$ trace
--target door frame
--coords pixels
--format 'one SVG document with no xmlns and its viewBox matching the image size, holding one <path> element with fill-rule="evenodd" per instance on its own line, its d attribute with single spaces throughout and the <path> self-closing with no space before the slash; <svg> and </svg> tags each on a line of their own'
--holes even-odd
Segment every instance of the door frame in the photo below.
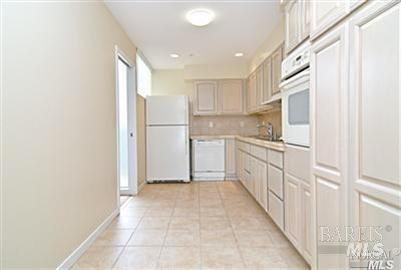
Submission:
<svg viewBox="0 0 401 270">
<path fill-rule="evenodd" d="M 135 62 L 130 59 L 116 44 L 115 47 L 115 87 L 116 109 L 116 134 L 117 156 L 117 205 L 120 206 L 120 195 L 136 195 L 138 190 L 137 183 L 137 137 L 136 114 L 136 69 Z M 119 137 L 119 100 L 118 63 L 119 59 L 123 60 L 128 65 L 128 90 L 127 97 L 128 103 L 127 105 L 128 133 L 128 172 L 129 190 L 121 192 L 120 188 L 120 159 L 119 144 L 120 146 Z"/>
</svg>

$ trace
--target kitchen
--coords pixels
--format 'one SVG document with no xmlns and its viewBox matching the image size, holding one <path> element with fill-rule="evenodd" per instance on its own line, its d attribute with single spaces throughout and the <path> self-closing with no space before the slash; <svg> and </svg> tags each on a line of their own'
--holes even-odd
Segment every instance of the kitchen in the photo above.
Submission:
<svg viewBox="0 0 401 270">
<path fill-rule="evenodd" d="M 185 162 L 192 164 L 186 176 L 194 181 L 217 181 L 238 180 L 286 237 L 309 266 L 318 269 L 354 267 L 358 265 L 368 265 L 368 261 L 349 260 L 343 252 L 320 252 L 326 243 L 318 242 L 322 235 L 321 228 L 329 226 L 360 226 L 385 224 L 394 228 L 399 227 L 400 221 L 399 199 L 392 199 L 383 194 L 378 197 L 377 191 L 389 186 L 384 182 L 393 181 L 381 174 L 385 168 L 393 171 L 394 180 L 398 178 L 399 161 L 397 152 L 383 154 L 389 159 L 379 164 L 371 163 L 378 148 L 390 147 L 390 142 L 385 143 L 372 137 L 375 129 L 369 119 L 386 119 L 391 114 L 396 116 L 396 107 L 388 108 L 378 116 L 377 107 L 389 103 L 390 96 L 397 99 L 399 90 L 396 86 L 399 73 L 386 73 L 389 98 L 379 97 L 372 92 L 375 88 L 366 84 L 379 86 L 384 78 L 375 76 L 364 82 L 364 74 L 376 65 L 385 64 L 376 57 L 386 55 L 381 51 L 375 53 L 377 42 L 372 36 L 381 33 L 382 41 L 381 45 L 396 54 L 399 47 L 399 37 L 392 38 L 390 33 L 399 18 L 399 6 L 394 3 L 332 1 L 331 6 L 317 1 L 282 1 L 281 8 L 284 14 L 284 40 L 270 50 L 246 78 L 211 78 L 196 74 L 195 79 L 182 78 L 190 92 L 189 125 L 191 148 Z M 375 177 L 356 177 L 363 172 L 357 172 L 357 159 L 365 160 L 360 170 L 377 173 Z M 393 144 L 398 146 L 399 132 L 394 129 L 388 130 Z M 399 55 L 395 59 L 387 58 L 388 64 L 394 64 L 393 70 L 399 70 Z M 388 239 L 385 245 L 396 248 L 401 242 Z M 160 88 L 164 84 L 158 81 L 157 72 L 154 79 Z M 147 163 L 152 164 L 152 155 L 147 155 Z M 377 181 L 383 186 L 370 186 Z M 360 120 L 360 130 L 354 128 Z M 364 108 L 358 115 L 358 107 Z M 148 147 L 153 143 L 147 140 Z M 356 93 L 357 86 L 362 88 Z"/>
<path fill-rule="evenodd" d="M 64 51 L 78 50 L 81 56 L 77 62 L 69 63 L 74 56 L 64 57 L 65 67 L 75 67 L 51 77 L 60 79 L 77 71 L 76 78 L 56 83 L 61 86 L 78 83 L 62 91 L 53 91 L 54 85 L 42 88 L 43 103 L 53 104 L 56 94 L 65 106 L 54 108 L 64 120 L 56 130 L 53 116 L 40 110 L 42 129 L 20 115 L 4 122 L 30 126 L 32 138 L 46 138 L 54 144 L 46 151 L 47 142 L 20 151 L 32 153 L 26 164 L 40 160 L 53 170 L 34 165 L 18 172 L 24 175 L 5 183 L 7 198 L 5 223 L 1 268 L 122 269 L 401 269 L 401 142 L 400 80 L 401 76 L 401 3 L 394 0 L 279 0 L 275 1 L 104 1 L 93 3 L 55 4 L 37 10 L 37 6 L 5 5 L 7 63 L 10 53 L 26 60 L 14 33 L 36 34 L 68 47 Z M 17 184 L 19 179 L 30 179 L 39 172 L 52 172 L 57 169 L 64 173 L 35 178 L 37 183 L 48 180 L 41 191 L 26 183 L 26 190 Z M 65 155 L 43 155 L 36 151 L 53 152 L 57 145 L 49 134 L 55 134 L 56 141 L 83 140 L 79 145 L 62 146 Z M 38 241 L 49 234 L 50 243 L 45 241 L 39 251 L 24 243 L 33 236 Z M 32 112 L 37 96 L 24 100 L 16 97 L 12 100 Z M 33 47 L 31 70 L 39 70 L 36 65 L 46 52 L 36 53 Z M 19 207 L 15 190 L 21 190 L 31 201 Z M 34 39 L 33 44 L 46 44 L 42 51 L 60 51 L 50 43 Z M 37 213 L 42 228 L 31 218 L 17 222 L 17 217 Z M 74 24 L 64 22 L 72 16 L 86 26 L 74 31 Z M 23 140 L 14 143 L 8 135 L 9 149 L 24 145 Z M 47 20 L 56 20 L 63 31 L 52 29 Z M 81 79 L 95 87 L 82 91 Z M 63 35 L 83 46 L 69 46 Z M 33 71 L 27 79 L 34 86 L 36 77 Z M 73 130 L 98 136 L 76 136 Z M 16 168 L 5 161 L 5 173 Z M 49 181 L 67 176 L 69 181 Z M 52 209 L 44 207 L 50 201 L 54 202 Z M 84 66 L 84 59 L 93 59 L 90 64 Z M 68 131 L 60 132 L 67 124 L 71 125 Z M 16 128 L 6 134 L 20 134 Z M 56 68 L 49 68 L 46 73 L 57 72 Z M 44 128 L 46 120 L 51 124 L 49 129 Z M 64 239 L 67 230 L 71 239 Z"/>
</svg>

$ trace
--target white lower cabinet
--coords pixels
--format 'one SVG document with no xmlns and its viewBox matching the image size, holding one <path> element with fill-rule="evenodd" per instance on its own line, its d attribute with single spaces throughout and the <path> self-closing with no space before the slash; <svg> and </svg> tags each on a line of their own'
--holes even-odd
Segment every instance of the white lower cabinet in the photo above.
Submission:
<svg viewBox="0 0 401 270">
<path fill-rule="evenodd" d="M 299 209 L 300 203 L 300 180 L 288 174 L 285 174 L 285 217 L 286 221 L 285 226 L 285 231 L 287 236 L 294 246 L 299 246 L 300 240 L 300 223 L 301 225 L 300 218 L 301 218 Z"/>
<path fill-rule="evenodd" d="M 239 141 L 237 142 L 238 164 L 238 168 L 237 173 L 240 181 L 244 186 L 261 206 L 265 211 L 268 211 L 268 178 L 267 176 L 268 172 L 268 167 L 266 162 L 267 158 L 267 149 L 263 147 L 258 146 L 249 144 L 244 142 Z"/>
<path fill-rule="evenodd" d="M 285 233 L 291 242 L 308 263 L 311 263 L 312 237 L 312 233 L 311 198 L 309 173 L 310 167 L 310 152 L 308 148 L 287 145 L 284 160 L 284 178 L 285 224 Z"/>
<path fill-rule="evenodd" d="M 284 233 L 290 241 L 309 264 L 311 262 L 312 244 L 311 194 L 309 181 L 310 159 L 309 149 L 295 146 L 285 146 L 285 153 L 239 141 L 236 143 L 237 147 L 238 168 L 237 174 L 241 182 L 248 191 L 270 216 L 275 223 Z"/>
<path fill-rule="evenodd" d="M 233 180 L 237 179 L 236 170 L 236 154 L 235 139 L 226 139 L 225 142 L 225 178 L 229 180 Z"/>
<path fill-rule="evenodd" d="M 300 197 L 301 201 L 301 222 L 302 220 L 301 229 L 302 232 L 301 237 L 301 244 L 302 242 L 301 251 L 303 256 L 307 262 L 311 263 L 312 257 L 312 240 L 313 228 L 311 225 L 312 220 L 311 211 L 311 195 L 310 186 L 302 183 L 300 193 L 301 193 Z"/>
<path fill-rule="evenodd" d="M 252 178 L 254 185 L 254 194 L 255 198 L 265 211 L 267 211 L 268 207 L 268 203 L 267 194 L 268 191 L 267 186 L 267 164 L 264 162 L 255 158 L 251 158 L 252 162 L 251 172 Z"/>
</svg>

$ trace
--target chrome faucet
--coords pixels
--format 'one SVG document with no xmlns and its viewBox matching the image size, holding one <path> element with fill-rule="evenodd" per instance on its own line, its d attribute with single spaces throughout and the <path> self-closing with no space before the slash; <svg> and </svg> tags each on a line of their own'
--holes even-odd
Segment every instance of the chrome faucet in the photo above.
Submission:
<svg viewBox="0 0 401 270">
<path fill-rule="evenodd" d="M 273 140 L 273 127 L 271 123 L 269 122 L 266 127 L 266 129 L 267 137 L 271 140 Z"/>
<path fill-rule="evenodd" d="M 273 130 L 273 125 L 269 122 L 266 124 L 257 124 L 257 128 L 266 128 L 266 136 L 269 140 L 273 140 L 274 139 Z"/>
</svg>

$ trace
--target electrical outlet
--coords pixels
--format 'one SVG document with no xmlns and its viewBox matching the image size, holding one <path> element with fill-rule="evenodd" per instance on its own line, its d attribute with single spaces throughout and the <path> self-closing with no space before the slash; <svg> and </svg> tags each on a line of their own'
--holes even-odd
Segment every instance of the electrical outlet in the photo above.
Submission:
<svg viewBox="0 0 401 270">
<path fill-rule="evenodd" d="M 240 121 L 240 127 L 243 128 L 244 126 L 244 121 Z"/>
<path fill-rule="evenodd" d="M 209 122 L 209 127 L 212 128 L 213 128 L 214 125 L 212 121 Z"/>
</svg>

